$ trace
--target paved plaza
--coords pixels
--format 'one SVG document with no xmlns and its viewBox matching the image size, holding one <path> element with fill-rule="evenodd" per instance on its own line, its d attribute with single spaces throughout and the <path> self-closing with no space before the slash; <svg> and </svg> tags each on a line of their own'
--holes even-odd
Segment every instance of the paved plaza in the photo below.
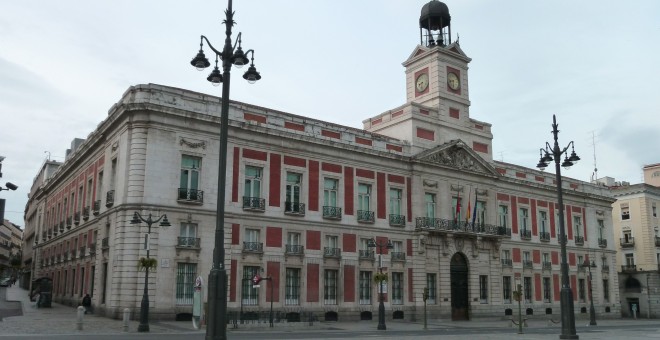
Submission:
<svg viewBox="0 0 660 340">
<path fill-rule="evenodd" d="M 237 329 L 228 327 L 228 337 L 232 339 L 337 339 L 352 338 L 359 339 L 370 338 L 403 340 L 408 339 L 470 339 L 559 339 L 560 327 L 545 320 L 530 320 L 523 334 L 517 334 L 517 329 L 504 319 L 489 319 L 463 322 L 455 322 L 444 320 L 429 320 L 428 329 L 424 330 L 421 322 L 388 321 L 386 331 L 376 331 L 377 321 L 345 322 L 315 322 L 312 327 L 308 323 L 276 324 L 274 328 L 269 328 L 267 324 L 249 325 L 242 325 Z M 17 286 L 5 288 L 6 300 L 2 297 L 5 314 L 15 312 L 22 315 L 4 317 L 0 325 L 0 338 L 13 338 L 34 336 L 45 337 L 70 336 L 102 338 L 137 336 L 138 321 L 130 321 L 127 333 L 122 321 L 94 315 L 84 315 L 83 330 L 77 330 L 76 315 L 76 308 L 55 303 L 49 308 L 36 308 L 35 303 L 29 301 L 27 291 Z M 598 326 L 587 326 L 588 319 L 576 319 L 577 332 L 581 339 L 660 339 L 660 320 L 637 319 L 618 319 L 598 320 Z M 205 330 L 194 330 L 191 322 L 159 321 L 151 321 L 150 326 L 150 335 L 165 339 L 204 339 Z"/>
</svg>

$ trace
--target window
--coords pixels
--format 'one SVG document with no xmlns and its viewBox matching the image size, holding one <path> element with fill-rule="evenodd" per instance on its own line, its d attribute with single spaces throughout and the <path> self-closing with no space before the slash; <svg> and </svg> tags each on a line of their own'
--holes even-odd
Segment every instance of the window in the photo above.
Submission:
<svg viewBox="0 0 660 340">
<path fill-rule="evenodd" d="M 628 203 L 625 203 L 620 205 L 621 213 L 621 219 L 624 220 L 629 220 L 630 218 L 630 213 Z"/>
<path fill-rule="evenodd" d="M 630 253 L 629 254 L 625 254 L 625 262 L 627 266 L 634 266 L 635 264 L 634 258 L 634 254 Z"/>
<path fill-rule="evenodd" d="M 263 175 L 262 174 L 262 168 L 251 166 L 246 166 L 245 173 L 245 187 L 244 192 L 246 197 L 257 198 L 261 198 L 261 183 Z"/>
<path fill-rule="evenodd" d="M 302 213 L 300 205 L 301 201 L 301 185 L 302 175 L 298 173 L 287 173 L 287 177 L 285 197 L 285 211 L 289 212 Z"/>
<path fill-rule="evenodd" d="M 199 247 L 196 236 L 197 224 L 193 223 L 182 223 L 181 225 L 180 234 L 178 242 L 178 246 L 189 247 Z"/>
<path fill-rule="evenodd" d="M 597 221 L 598 227 L 598 231 L 599 239 L 601 240 L 605 238 L 604 236 L 605 234 L 604 230 L 605 230 L 604 222 L 602 219 L 598 219 Z"/>
<path fill-rule="evenodd" d="M 580 302 L 584 302 L 586 301 L 585 286 L 585 279 L 580 278 L 578 281 L 578 294 L 579 300 Z"/>
<path fill-rule="evenodd" d="M 543 296 L 544 302 L 548 303 L 551 302 L 551 282 L 549 277 L 544 277 L 542 282 L 543 286 Z"/>
<path fill-rule="evenodd" d="M 177 269 L 176 284 L 176 305 L 193 305 L 193 292 L 196 276 L 197 264 L 193 263 L 178 263 Z"/>
<path fill-rule="evenodd" d="M 85 204 L 86 206 L 90 206 L 92 201 L 92 193 L 93 179 L 90 178 L 88 181 L 87 186 L 87 188 L 85 200 Z"/>
<path fill-rule="evenodd" d="M 481 303 L 488 303 L 488 276 L 486 275 L 481 275 L 479 276 L 480 290 L 480 299 Z"/>
<path fill-rule="evenodd" d="M 259 289 L 257 288 L 253 288 L 253 283 L 252 279 L 259 273 L 261 267 L 255 266 L 243 266 L 242 292 L 242 305 L 258 305 L 259 295 L 258 297 Z"/>
<path fill-rule="evenodd" d="M 287 243 L 288 245 L 297 246 L 301 244 L 301 234 L 296 232 L 291 232 L 287 233 Z"/>
<path fill-rule="evenodd" d="M 392 305 L 399 305 L 403 304 L 403 273 L 399 272 L 392 272 Z"/>
<path fill-rule="evenodd" d="M 631 231 L 624 231 L 623 234 L 623 239 L 624 243 L 632 243 L 633 241 L 633 240 L 632 236 Z"/>
<path fill-rule="evenodd" d="M 396 252 L 401 253 L 403 252 L 403 242 L 401 241 L 392 241 L 392 243 L 393 247 L 392 252 Z"/>
<path fill-rule="evenodd" d="M 539 212 L 539 221 L 540 229 L 541 233 L 547 233 L 548 231 L 547 216 L 547 212 L 542 210 L 540 211 Z"/>
<path fill-rule="evenodd" d="M 425 193 L 426 216 L 428 218 L 435 218 L 436 197 L 436 195 L 432 193 Z"/>
<path fill-rule="evenodd" d="M 503 227 L 508 227 L 508 206 L 504 205 L 499 205 L 498 210 L 498 226 Z"/>
<path fill-rule="evenodd" d="M 326 178 L 324 180 L 324 206 L 333 207 L 337 207 L 338 191 L 338 179 Z"/>
<path fill-rule="evenodd" d="M 300 287 L 300 274 L 301 270 L 298 268 L 286 268 L 285 305 L 299 305 Z"/>
<path fill-rule="evenodd" d="M 510 260 L 511 258 L 511 254 L 510 250 L 502 250 L 502 258 L 505 259 Z"/>
<path fill-rule="evenodd" d="M 609 289 L 609 282 L 607 279 L 603 279 L 603 298 L 605 302 L 609 302 L 610 298 Z"/>
<path fill-rule="evenodd" d="M 329 305 L 337 305 L 337 278 L 338 270 L 325 270 L 324 275 L 324 304 Z"/>
<path fill-rule="evenodd" d="M 260 230 L 256 229 L 245 229 L 245 242 L 260 242 Z"/>
<path fill-rule="evenodd" d="M 187 155 L 183 155 L 181 162 L 181 170 L 179 192 L 179 199 L 188 200 L 196 200 L 200 199 L 198 191 L 199 190 L 200 168 L 201 158 Z"/>
<path fill-rule="evenodd" d="M 524 289 L 523 287 L 524 293 L 524 298 L 526 303 L 531 303 L 532 297 L 532 281 L 531 277 L 524 277 Z"/>
<path fill-rule="evenodd" d="M 365 238 L 361 238 L 360 241 L 360 250 L 367 251 L 371 249 L 368 247 L 369 241 L 370 239 Z"/>
<path fill-rule="evenodd" d="M 504 276 L 503 279 L 502 284 L 503 292 L 502 290 L 503 302 L 506 303 L 511 303 L 511 292 L 512 294 L 511 287 L 511 277 L 509 276 Z"/>
<path fill-rule="evenodd" d="M 528 209 L 526 208 L 520 208 L 519 211 L 519 227 L 523 232 L 528 230 Z"/>
<path fill-rule="evenodd" d="M 400 189 L 394 188 L 390 188 L 390 214 L 395 215 L 401 215 L 402 203 L 402 190 Z"/>
<path fill-rule="evenodd" d="M 332 235 L 326 235 L 326 246 L 330 248 L 339 248 L 338 240 L 338 236 Z"/>
<path fill-rule="evenodd" d="M 459 197 L 453 197 L 452 200 L 452 217 L 455 222 L 457 221 L 461 221 L 461 217 L 462 211 L 461 207 L 462 199 Z"/>
<path fill-rule="evenodd" d="M 428 296 L 427 303 L 430 304 L 435 304 L 436 302 L 436 294 L 437 296 L 436 287 L 436 274 L 427 274 L 427 283 L 426 287 L 428 288 Z"/>
<path fill-rule="evenodd" d="M 98 201 L 101 196 L 102 198 L 103 183 L 104 175 L 103 171 L 100 171 L 98 174 L 97 185 L 95 198 L 96 197 Z"/>
<path fill-rule="evenodd" d="M 475 207 L 476 211 L 476 215 L 471 217 L 475 217 L 473 222 L 478 225 L 483 225 L 485 222 L 486 206 L 486 202 L 482 201 L 477 201 Z"/>
<path fill-rule="evenodd" d="M 362 183 L 358 183 L 358 210 L 363 211 L 371 211 L 370 204 L 371 189 L 371 185 Z"/>
<path fill-rule="evenodd" d="M 581 216 L 573 216 L 573 224 L 575 229 L 575 233 L 576 239 L 581 237 L 582 222 L 581 224 L 582 219 Z"/>
<path fill-rule="evenodd" d="M 371 289 L 372 273 L 368 271 L 360 271 L 359 278 L 359 305 L 371 305 Z"/>
<path fill-rule="evenodd" d="M 654 203 L 652 203 L 652 215 L 653 217 L 657 217 L 657 213 L 656 204 Z"/>
<path fill-rule="evenodd" d="M 260 230 L 256 229 L 245 229 L 245 232 L 243 246 L 244 251 L 253 252 L 259 252 L 263 251 L 263 247 L 260 241 Z"/>
</svg>

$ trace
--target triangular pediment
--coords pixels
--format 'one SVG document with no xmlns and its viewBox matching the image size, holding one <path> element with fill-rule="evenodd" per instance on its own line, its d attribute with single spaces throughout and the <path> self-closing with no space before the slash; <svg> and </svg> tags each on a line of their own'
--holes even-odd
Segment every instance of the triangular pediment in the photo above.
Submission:
<svg viewBox="0 0 660 340">
<path fill-rule="evenodd" d="M 413 157 L 413 161 L 438 165 L 464 171 L 469 171 L 495 177 L 501 176 L 492 165 L 481 157 L 465 143 L 461 140 L 457 139 L 434 148 L 421 152 Z"/>
<path fill-rule="evenodd" d="M 417 45 L 416 47 L 409 56 L 404 63 L 404 64 L 411 59 L 428 52 L 430 49 L 421 45 Z"/>
<path fill-rule="evenodd" d="M 469 58 L 461 48 L 458 42 L 456 42 L 451 44 L 446 47 L 447 49 L 464 57 L 469 59 Z"/>
</svg>

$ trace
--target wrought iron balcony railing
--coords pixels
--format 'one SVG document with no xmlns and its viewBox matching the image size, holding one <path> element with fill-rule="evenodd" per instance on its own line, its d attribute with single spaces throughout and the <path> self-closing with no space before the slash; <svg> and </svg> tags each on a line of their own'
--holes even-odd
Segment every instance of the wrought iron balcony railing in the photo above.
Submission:
<svg viewBox="0 0 660 340">
<path fill-rule="evenodd" d="M 550 262 L 543 262 L 542 265 L 542 269 L 545 270 L 551 270 L 552 268 L 552 263 Z"/>
<path fill-rule="evenodd" d="M 604 264 L 601 266 L 602 272 L 609 272 L 609 265 Z"/>
<path fill-rule="evenodd" d="M 531 230 L 527 229 L 521 229 L 520 232 L 520 238 L 523 240 L 531 240 Z"/>
<path fill-rule="evenodd" d="M 80 214 L 81 216 L 80 211 L 79 213 L 78 211 L 74 213 L 74 223 L 75 225 L 79 225 L 80 221 Z"/>
<path fill-rule="evenodd" d="M 600 238 L 598 240 L 598 246 L 602 248 L 607 247 L 607 240 L 608 239 Z"/>
<path fill-rule="evenodd" d="M 323 256 L 325 257 L 334 258 L 340 258 L 341 256 L 341 249 L 339 248 L 328 247 L 324 247 L 324 252 Z"/>
<path fill-rule="evenodd" d="M 508 258 L 510 259 L 501 259 L 501 263 L 503 267 L 512 267 L 512 259 Z"/>
<path fill-rule="evenodd" d="M 369 260 L 374 260 L 375 258 L 375 252 L 372 250 L 359 250 L 359 257 L 360 259 Z"/>
<path fill-rule="evenodd" d="M 286 203 L 285 201 L 285 213 L 291 215 L 297 215 L 301 216 L 305 215 L 306 209 L 306 207 L 304 203 L 296 202 L 291 202 L 287 201 Z"/>
<path fill-rule="evenodd" d="M 115 198 L 115 190 L 111 190 L 106 193 L 106 207 L 110 207 L 114 204 Z"/>
<path fill-rule="evenodd" d="M 203 193 L 205 193 L 201 190 L 185 188 L 178 188 L 178 193 L 177 200 L 180 202 L 199 203 L 203 203 Z"/>
<path fill-rule="evenodd" d="M 262 253 L 263 253 L 263 243 L 261 242 L 243 242 L 243 252 Z"/>
<path fill-rule="evenodd" d="M 575 245 L 584 245 L 584 237 L 582 236 L 575 236 L 574 239 Z"/>
<path fill-rule="evenodd" d="M 436 218 L 418 217 L 416 220 L 416 229 L 421 230 L 455 232 L 459 232 L 490 235 L 495 236 L 511 236 L 511 229 L 504 227 L 482 223 L 476 223 Z"/>
<path fill-rule="evenodd" d="M 522 261 L 523 265 L 523 268 L 530 269 L 534 268 L 533 267 L 533 262 L 530 260 L 524 260 Z"/>
<path fill-rule="evenodd" d="M 59 225 L 59 231 L 62 232 L 64 231 L 65 225 L 65 221 L 61 221 Z"/>
<path fill-rule="evenodd" d="M 91 243 L 89 247 L 89 252 L 90 256 L 95 255 L 96 253 L 96 243 Z"/>
<path fill-rule="evenodd" d="M 67 229 L 70 229 L 73 223 L 72 221 L 73 221 L 72 217 L 70 216 L 66 218 L 66 225 Z"/>
<path fill-rule="evenodd" d="M 342 209 L 341 207 L 329 206 L 323 206 L 323 218 L 329 219 L 333 219 L 337 220 L 341 219 L 342 215 Z"/>
<path fill-rule="evenodd" d="M 548 232 L 541 232 L 540 231 L 539 236 L 540 241 L 549 242 L 550 240 L 550 233 Z"/>
<path fill-rule="evenodd" d="M 92 206 L 93 213 L 95 216 L 99 214 L 100 212 L 101 200 L 97 200 L 93 202 L 93 208 Z"/>
<path fill-rule="evenodd" d="M 627 248 L 634 247 L 634 237 L 629 237 L 627 238 L 620 238 L 621 246 L 623 248 Z"/>
<path fill-rule="evenodd" d="M 83 258 L 86 256 L 86 248 L 87 247 L 83 246 L 79 248 L 79 255 L 82 259 Z"/>
<path fill-rule="evenodd" d="M 104 239 L 103 237 L 101 244 L 102 242 L 101 246 L 102 250 L 104 249 L 108 249 L 109 247 L 109 239 L 110 238 L 106 237 Z"/>
<path fill-rule="evenodd" d="M 389 222 L 390 226 L 405 226 L 405 215 L 391 214 L 389 216 Z"/>
<path fill-rule="evenodd" d="M 177 242 L 177 247 L 182 248 L 195 248 L 199 249 L 200 247 L 200 238 L 192 237 L 178 237 Z"/>
<path fill-rule="evenodd" d="M 285 254 L 290 255 L 300 255 L 304 254 L 304 246 L 302 245 L 294 245 L 288 244 L 286 245 L 285 246 Z"/>
<path fill-rule="evenodd" d="M 261 212 L 265 211 L 265 200 L 264 198 L 256 197 L 248 197 L 244 196 L 243 199 L 243 209 L 245 210 L 256 211 L 261 211 Z"/>
<path fill-rule="evenodd" d="M 405 261 L 405 253 L 403 252 L 390 252 L 391 260 L 392 261 L 397 261 L 401 262 Z"/>
<path fill-rule="evenodd" d="M 358 222 L 369 223 L 373 223 L 375 220 L 375 216 L 374 211 L 361 210 L 357 210 L 357 218 Z"/>
<path fill-rule="evenodd" d="M 89 219 L 90 215 L 90 206 L 86 206 L 83 208 L 82 217 L 84 221 L 87 221 Z"/>
<path fill-rule="evenodd" d="M 636 265 L 622 265 L 622 272 L 626 273 L 630 272 L 634 272 L 637 271 Z"/>
</svg>

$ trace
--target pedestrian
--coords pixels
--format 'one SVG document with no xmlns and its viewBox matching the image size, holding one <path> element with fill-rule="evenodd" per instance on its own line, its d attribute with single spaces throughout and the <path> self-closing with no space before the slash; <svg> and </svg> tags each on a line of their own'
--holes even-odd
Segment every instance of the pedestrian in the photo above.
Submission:
<svg viewBox="0 0 660 340">
<path fill-rule="evenodd" d="M 87 294 L 83 297 L 82 301 L 82 305 L 85 309 L 85 312 L 84 312 L 86 315 L 89 310 L 90 314 L 92 313 L 91 304 L 91 296 L 88 294 Z"/>
</svg>

